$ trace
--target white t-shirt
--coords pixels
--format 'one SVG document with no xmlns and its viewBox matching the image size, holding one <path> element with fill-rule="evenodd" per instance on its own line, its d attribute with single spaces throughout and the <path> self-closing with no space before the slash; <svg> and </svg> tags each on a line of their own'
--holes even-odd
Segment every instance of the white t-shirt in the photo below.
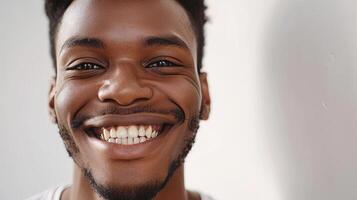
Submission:
<svg viewBox="0 0 357 200">
<path fill-rule="evenodd" d="M 61 195 L 64 190 L 68 187 L 70 186 L 66 185 L 61 185 L 63 186 L 58 186 L 36 195 L 26 199 L 27 200 L 60 200 Z M 201 200 L 213 200 L 212 198 L 208 196 L 201 193 L 200 196 L 201 196 Z"/>
</svg>

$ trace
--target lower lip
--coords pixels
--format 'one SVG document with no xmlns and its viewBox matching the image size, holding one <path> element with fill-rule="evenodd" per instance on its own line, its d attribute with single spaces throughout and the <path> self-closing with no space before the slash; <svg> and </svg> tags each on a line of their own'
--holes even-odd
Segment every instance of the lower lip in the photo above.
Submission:
<svg viewBox="0 0 357 200">
<path fill-rule="evenodd" d="M 144 158 L 159 153 L 160 148 L 164 147 L 164 142 L 165 138 L 168 134 L 169 130 L 166 131 L 159 135 L 155 138 L 138 144 L 126 145 L 122 145 L 114 143 L 107 142 L 94 137 L 89 136 L 86 134 L 87 139 L 90 146 L 93 147 L 96 152 L 102 154 L 110 159 L 117 160 L 136 160 Z"/>
</svg>

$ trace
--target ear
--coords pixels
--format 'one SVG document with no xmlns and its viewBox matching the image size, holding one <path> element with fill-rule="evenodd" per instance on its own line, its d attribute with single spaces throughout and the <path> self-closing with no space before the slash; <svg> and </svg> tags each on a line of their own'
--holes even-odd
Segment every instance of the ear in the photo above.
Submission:
<svg viewBox="0 0 357 200">
<path fill-rule="evenodd" d="M 203 72 L 202 71 L 199 75 L 201 86 L 202 98 L 200 115 L 200 119 L 205 120 L 206 120 L 209 118 L 211 102 L 209 91 L 208 83 L 207 78 L 207 73 Z"/>
<path fill-rule="evenodd" d="M 56 79 L 55 77 L 51 77 L 50 84 L 50 88 L 49 92 L 48 101 L 49 114 L 50 118 L 53 123 L 57 123 L 57 119 L 55 109 L 55 103 L 56 87 Z"/>
</svg>

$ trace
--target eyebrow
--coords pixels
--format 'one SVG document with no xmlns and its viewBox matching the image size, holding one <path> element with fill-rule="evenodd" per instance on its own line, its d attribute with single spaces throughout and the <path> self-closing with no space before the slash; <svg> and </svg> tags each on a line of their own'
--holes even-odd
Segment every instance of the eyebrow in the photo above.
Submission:
<svg viewBox="0 0 357 200">
<path fill-rule="evenodd" d="M 170 36 L 152 36 L 145 38 L 144 46 L 150 47 L 151 46 L 173 46 L 186 49 L 189 49 L 187 44 L 184 41 L 178 37 L 173 35 L 168 35 Z"/>
<path fill-rule="evenodd" d="M 168 35 L 170 36 L 150 36 L 145 38 L 143 43 L 145 47 L 158 46 L 174 46 L 179 48 L 188 49 L 189 49 L 187 44 L 181 39 L 179 37 L 172 35 Z M 95 48 L 99 49 L 103 49 L 106 47 L 105 46 L 104 42 L 99 39 L 95 38 L 85 37 L 73 37 L 65 41 L 60 50 L 60 54 L 65 48 L 69 48 L 77 46 Z"/>
<path fill-rule="evenodd" d="M 76 46 L 88 47 L 93 48 L 97 48 L 104 49 L 105 47 L 104 43 L 100 40 L 96 38 L 78 37 L 73 37 L 69 39 L 65 41 L 65 42 L 62 46 L 60 52 L 66 48 L 68 48 Z"/>
</svg>

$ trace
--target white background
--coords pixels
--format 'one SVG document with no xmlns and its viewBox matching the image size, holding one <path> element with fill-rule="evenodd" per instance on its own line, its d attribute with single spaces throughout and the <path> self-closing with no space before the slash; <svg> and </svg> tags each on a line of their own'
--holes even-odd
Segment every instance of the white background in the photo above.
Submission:
<svg viewBox="0 0 357 200">
<path fill-rule="evenodd" d="M 357 41 L 357 3 L 351 0 L 208 0 L 210 21 L 207 27 L 207 47 L 204 61 L 205 69 L 209 74 L 212 103 L 211 120 L 202 123 L 196 143 L 186 162 L 186 181 L 187 187 L 208 193 L 219 200 L 310 200 L 357 199 L 356 178 L 357 161 L 355 144 L 357 137 L 355 133 L 357 114 L 356 100 L 357 89 L 355 85 Z M 71 182 L 72 161 L 68 157 L 55 126 L 49 122 L 47 111 L 47 95 L 52 68 L 49 53 L 47 21 L 44 14 L 42 0 L 28 1 L 13 0 L 8 1 L 0 0 L 0 125 L 1 129 L 0 152 L 0 199 L 22 199 L 57 184 Z"/>
</svg>

